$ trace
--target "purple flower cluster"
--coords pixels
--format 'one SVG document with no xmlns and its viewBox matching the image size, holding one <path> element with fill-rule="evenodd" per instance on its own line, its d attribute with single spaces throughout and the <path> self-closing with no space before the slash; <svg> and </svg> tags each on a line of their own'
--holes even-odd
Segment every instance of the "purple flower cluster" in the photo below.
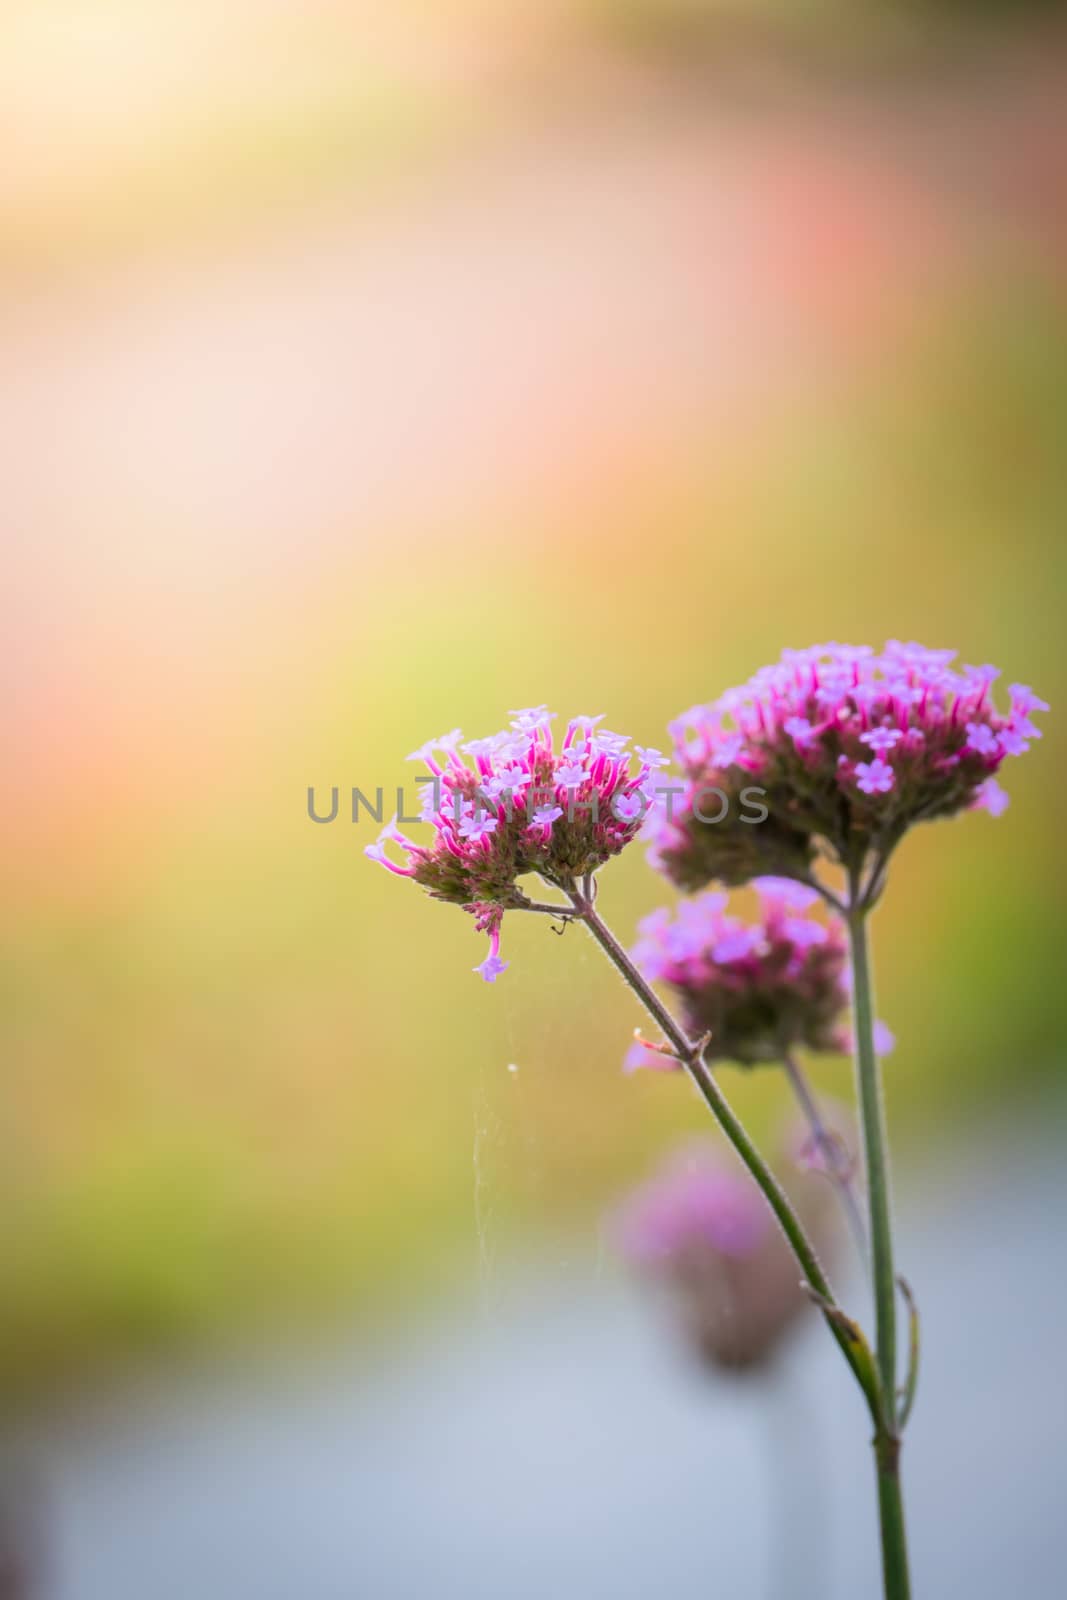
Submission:
<svg viewBox="0 0 1067 1600">
<path fill-rule="evenodd" d="M 1007 714 L 996 710 L 990 689 L 999 672 L 993 666 L 952 668 L 955 652 L 890 641 L 882 652 L 833 643 L 784 652 L 778 664 L 761 669 L 748 683 L 681 715 L 670 728 L 686 787 L 670 816 L 652 822 L 654 862 L 683 889 L 693 890 L 717 879 L 734 885 L 765 872 L 806 878 L 819 844 L 845 867 L 859 868 L 871 849 L 884 859 L 911 825 L 981 807 L 999 816 L 1008 802 L 995 777 L 1006 757 L 1023 754 L 1040 734 L 1031 717 L 1049 707 L 1024 685 L 1011 686 Z M 764 823 L 746 824 L 735 801 L 751 786 L 759 786 L 768 814 Z M 702 819 L 701 794 L 715 790 L 730 802 L 724 822 L 712 826 Z"/>
<path fill-rule="evenodd" d="M 427 767 L 421 815 L 434 831 L 430 844 L 414 843 L 392 822 L 365 852 L 395 874 L 412 878 L 434 897 L 460 905 L 475 916 L 477 928 L 490 934 L 490 955 L 474 969 L 491 982 L 508 966 L 499 957 L 500 926 L 504 911 L 530 905 L 517 880 L 532 872 L 565 892 L 598 869 L 637 835 L 651 803 L 657 769 L 668 762 L 658 751 L 639 747 L 631 754 L 628 738 L 600 729 L 601 717 L 575 717 L 569 722 L 559 750 L 555 751 L 551 726 L 554 715 L 543 706 L 513 713 L 509 730 L 462 744 L 459 730 L 428 742 L 410 757 Z M 408 858 L 403 864 L 386 854 L 386 843 L 396 843 Z"/>
<path fill-rule="evenodd" d="M 820 900 L 816 892 L 787 879 L 756 879 L 761 913 L 753 923 L 728 914 L 725 894 L 706 893 L 680 904 L 674 917 L 665 908 L 653 913 L 639 924 L 640 940 L 630 954 L 646 978 L 668 984 L 680 998 L 686 1027 L 694 1038 L 711 1032 L 706 1058 L 730 1060 L 746 1066 L 779 1062 L 800 1045 L 819 1052 L 848 1048 L 844 1020 L 849 1001 L 846 939 L 840 921 L 811 914 Z M 626 1068 L 677 1066 L 676 1060 L 636 1043 L 626 1057 Z"/>
<path fill-rule="evenodd" d="M 689 1249 L 708 1250 L 737 1261 L 751 1256 L 758 1250 L 773 1227 L 773 1220 L 760 1192 L 745 1173 L 722 1166 L 713 1150 L 698 1145 L 674 1154 L 659 1173 L 627 1197 L 613 1219 L 613 1233 L 623 1255 L 636 1266 L 649 1266 L 670 1262 Z"/>
<path fill-rule="evenodd" d="M 724 1166 L 716 1148 L 697 1143 L 673 1154 L 655 1176 L 628 1196 L 609 1220 L 609 1230 L 621 1255 L 629 1264 L 668 1291 L 688 1345 L 710 1366 L 735 1370 L 754 1367 L 766 1360 L 807 1304 L 794 1261 L 757 1186 L 740 1169 Z M 833 1251 L 837 1239 L 833 1217 L 821 1191 L 808 1186 L 800 1197 L 821 1249 Z"/>
</svg>

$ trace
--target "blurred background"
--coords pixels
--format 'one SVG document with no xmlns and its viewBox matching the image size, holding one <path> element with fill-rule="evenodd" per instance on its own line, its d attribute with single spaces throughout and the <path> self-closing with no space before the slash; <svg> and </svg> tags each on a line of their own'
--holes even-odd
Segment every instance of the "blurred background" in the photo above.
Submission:
<svg viewBox="0 0 1067 1600">
<path fill-rule="evenodd" d="M 1060 1373 L 1063 1058 L 1061 795 L 1067 437 L 1067 33 L 1054 6 L 777 4 L 777 0 L 392 0 L 222 0 L 5 0 L 0 9 L 0 408 L 6 565 L 0 1173 L 0 1596 L 139 1597 L 635 1596 L 677 1591 L 797 1599 L 876 1592 L 866 1424 L 828 1343 L 809 1325 L 769 1384 L 696 1378 L 604 1246 L 603 1213 L 680 1136 L 704 1129 L 699 1106 L 676 1080 L 618 1072 L 637 1015 L 587 941 L 529 919 L 506 928 L 510 971 L 491 989 L 470 973 L 485 951 L 468 921 L 363 860 L 374 825 L 346 820 L 346 793 L 411 781 L 404 755 L 443 727 L 480 735 L 541 700 L 662 746 L 668 718 L 742 679 L 788 644 L 916 638 L 1034 685 L 1054 705 L 1047 739 L 1007 772 L 1012 811 L 924 829 L 903 850 L 876 930 L 879 1009 L 898 1037 L 887 1071 L 901 1216 L 898 1254 L 926 1312 L 927 1367 L 907 1463 L 920 1593 L 1058 1594 L 1057 1462 L 1067 1415 Z M 666 896 L 636 849 L 605 873 L 601 904 L 621 937 Z M 787 1099 L 774 1075 L 728 1073 L 739 1109 L 766 1136 L 780 1129 Z M 307 786 L 342 789 L 337 823 L 308 821 Z M 849 1096 L 845 1061 L 819 1066 L 819 1087 Z"/>
</svg>

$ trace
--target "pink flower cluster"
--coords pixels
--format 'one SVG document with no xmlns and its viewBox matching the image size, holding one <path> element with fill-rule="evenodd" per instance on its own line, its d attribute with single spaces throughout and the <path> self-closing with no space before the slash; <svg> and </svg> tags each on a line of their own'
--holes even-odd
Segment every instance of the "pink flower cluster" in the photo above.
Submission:
<svg viewBox="0 0 1067 1600">
<path fill-rule="evenodd" d="M 761 1192 L 746 1174 L 722 1167 L 714 1152 L 700 1145 L 676 1153 L 660 1172 L 629 1196 L 613 1217 L 613 1233 L 623 1254 L 635 1265 L 647 1266 L 670 1262 L 689 1249 L 707 1250 L 732 1259 L 743 1259 L 757 1252 L 774 1224 Z"/>
<path fill-rule="evenodd" d="M 834 643 L 784 652 L 776 665 L 764 667 L 748 683 L 683 714 L 670 727 L 686 786 L 670 817 L 653 823 L 654 862 L 682 887 L 690 890 L 712 881 L 741 883 L 761 871 L 806 877 L 818 840 L 845 866 L 858 866 L 872 849 L 885 858 L 911 825 L 981 807 L 999 816 L 1008 802 L 995 777 L 1006 757 L 1023 754 L 1040 734 L 1031 717 L 1049 707 L 1023 684 L 1010 687 L 1008 712 L 997 711 L 991 692 L 998 670 L 990 666 L 952 668 L 955 652 L 890 641 L 882 652 Z M 740 793 L 759 787 L 769 817 L 757 825 L 738 820 Z M 717 826 L 702 820 L 701 794 L 714 789 L 731 802 L 728 819 Z"/>
<path fill-rule="evenodd" d="M 686 1028 L 695 1039 L 710 1031 L 707 1059 L 731 1060 L 745 1066 L 779 1062 L 797 1046 L 821 1052 L 848 1049 L 844 1019 L 849 1003 L 846 939 L 840 921 L 811 914 L 819 901 L 817 893 L 789 880 L 757 879 L 761 914 L 751 923 L 726 913 L 726 895 L 708 892 L 680 904 L 674 917 L 665 908 L 644 919 L 632 957 L 647 978 L 667 984 L 680 997 Z M 626 1057 L 625 1068 L 674 1068 L 677 1060 L 636 1043 Z"/>
<path fill-rule="evenodd" d="M 490 934 L 490 953 L 474 970 L 491 982 L 508 966 L 499 957 L 500 926 L 504 911 L 530 905 L 517 880 L 532 872 L 565 892 L 594 872 L 636 837 L 651 803 L 657 769 L 668 762 L 658 751 L 639 747 L 631 754 L 627 737 L 599 728 L 602 717 L 575 717 L 569 722 L 559 750 L 554 749 L 551 714 L 543 706 L 513 713 L 509 730 L 462 744 L 459 730 L 428 742 L 408 758 L 423 764 L 430 775 L 423 783 L 422 819 L 434 830 L 428 845 L 414 843 L 391 822 L 365 853 L 397 875 L 412 878 L 436 898 L 461 905 L 475 916 L 477 928 Z M 406 863 L 391 858 L 384 847 L 392 841 L 406 854 Z"/>
<path fill-rule="evenodd" d="M 757 1186 L 740 1168 L 725 1166 L 715 1147 L 699 1143 L 673 1153 L 653 1178 L 631 1193 L 609 1220 L 609 1230 L 622 1257 L 668 1292 L 686 1343 L 702 1361 L 715 1368 L 748 1369 L 766 1361 L 807 1305 L 794 1260 Z M 821 1252 L 832 1254 L 839 1238 L 835 1220 L 821 1188 L 802 1184 L 796 1197 Z"/>
</svg>

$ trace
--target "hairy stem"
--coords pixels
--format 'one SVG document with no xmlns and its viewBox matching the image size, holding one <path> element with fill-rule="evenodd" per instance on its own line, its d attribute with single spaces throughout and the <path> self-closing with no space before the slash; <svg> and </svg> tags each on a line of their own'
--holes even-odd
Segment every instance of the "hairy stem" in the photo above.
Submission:
<svg viewBox="0 0 1067 1600">
<path fill-rule="evenodd" d="M 584 893 L 571 888 L 570 897 L 576 913 L 641 1004 L 656 1022 L 769 1204 L 812 1291 L 825 1310 L 826 1321 L 868 1401 L 876 1422 L 880 1426 L 880 1405 L 865 1374 L 854 1334 L 849 1331 L 848 1319 L 840 1315 L 830 1284 L 804 1229 L 785 1194 L 723 1094 L 702 1055 L 707 1041 L 692 1041 L 637 968 Z"/>
</svg>

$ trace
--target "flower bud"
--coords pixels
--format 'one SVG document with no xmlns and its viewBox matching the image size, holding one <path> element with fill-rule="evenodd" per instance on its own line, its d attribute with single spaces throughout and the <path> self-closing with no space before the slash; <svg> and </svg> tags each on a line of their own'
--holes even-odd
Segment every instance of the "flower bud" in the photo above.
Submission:
<svg viewBox="0 0 1067 1600">
<path fill-rule="evenodd" d="M 713 1146 L 695 1145 L 674 1154 L 652 1179 L 631 1194 L 612 1217 L 610 1227 L 620 1253 L 645 1279 L 665 1290 L 689 1348 L 707 1365 L 736 1371 L 758 1367 L 770 1358 L 807 1304 L 796 1263 L 756 1184 L 742 1170 L 724 1165 Z M 819 1204 L 812 1219 L 819 1246 L 825 1251 L 831 1212 Z"/>
</svg>

